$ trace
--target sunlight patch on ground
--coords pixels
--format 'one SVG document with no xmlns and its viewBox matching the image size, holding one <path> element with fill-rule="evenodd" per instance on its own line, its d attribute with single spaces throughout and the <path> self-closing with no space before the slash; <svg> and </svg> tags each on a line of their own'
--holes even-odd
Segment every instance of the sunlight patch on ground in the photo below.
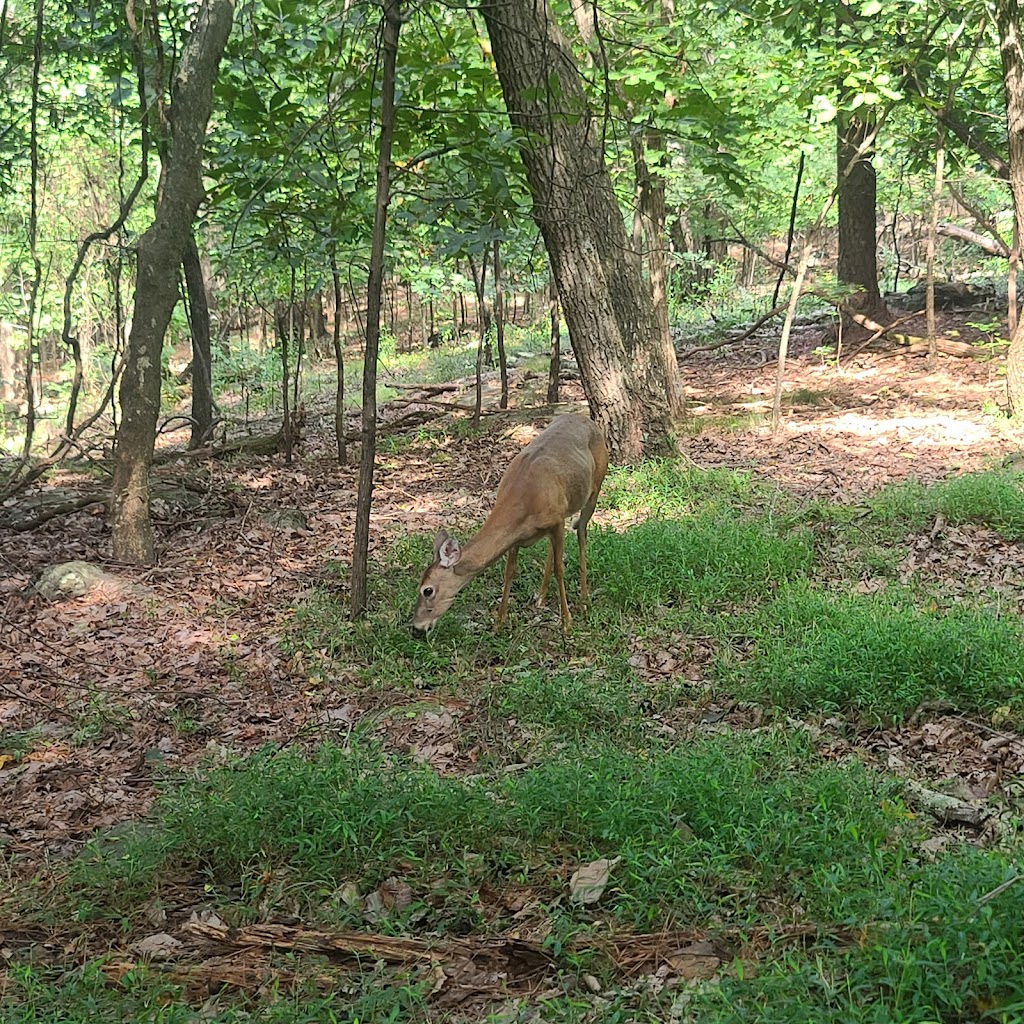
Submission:
<svg viewBox="0 0 1024 1024">
<path fill-rule="evenodd" d="M 984 424 L 947 415 L 927 415 L 878 418 L 850 412 L 836 417 L 822 419 L 817 422 L 797 429 L 802 432 L 811 431 L 838 434 L 852 434 L 867 438 L 874 438 L 876 444 L 884 444 L 894 440 L 904 441 L 912 445 L 972 445 L 984 443 L 994 437 L 992 430 Z"/>
</svg>

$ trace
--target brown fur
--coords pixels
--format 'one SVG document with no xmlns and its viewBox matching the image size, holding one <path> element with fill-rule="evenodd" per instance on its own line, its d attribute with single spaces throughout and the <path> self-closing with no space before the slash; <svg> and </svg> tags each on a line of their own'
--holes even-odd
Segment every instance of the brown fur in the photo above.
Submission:
<svg viewBox="0 0 1024 1024">
<path fill-rule="evenodd" d="M 586 558 L 586 533 L 608 465 L 608 450 L 599 428 L 591 420 L 575 415 L 560 415 L 513 459 L 500 483 L 492 511 L 478 533 L 462 548 L 443 528 L 435 537 L 433 562 L 422 575 L 413 620 L 414 632 L 426 632 L 449 607 L 459 592 L 486 567 L 507 553 L 503 592 L 498 611 L 499 625 L 504 621 L 519 548 L 529 546 L 547 536 L 550 546 L 538 603 L 544 602 L 552 571 L 558 584 L 562 630 L 567 632 L 572 624 L 564 584 L 563 548 L 566 517 L 580 513 L 574 525 L 580 545 L 581 605 L 587 603 Z"/>
</svg>

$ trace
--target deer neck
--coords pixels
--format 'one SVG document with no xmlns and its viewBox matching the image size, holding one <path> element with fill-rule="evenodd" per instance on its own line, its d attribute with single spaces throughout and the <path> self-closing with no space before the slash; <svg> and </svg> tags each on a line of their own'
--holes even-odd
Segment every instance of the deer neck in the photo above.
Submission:
<svg viewBox="0 0 1024 1024">
<path fill-rule="evenodd" d="M 466 543 L 457 568 L 459 575 L 466 575 L 471 579 L 502 557 L 508 550 L 520 540 L 518 531 L 491 517 L 485 523 L 478 533 Z"/>
</svg>

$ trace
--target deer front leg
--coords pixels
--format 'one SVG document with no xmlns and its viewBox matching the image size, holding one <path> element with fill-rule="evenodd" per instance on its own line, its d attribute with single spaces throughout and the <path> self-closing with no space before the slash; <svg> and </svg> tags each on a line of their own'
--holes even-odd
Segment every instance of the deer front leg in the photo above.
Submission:
<svg viewBox="0 0 1024 1024">
<path fill-rule="evenodd" d="M 507 552 L 502 596 L 497 615 L 497 622 L 499 626 L 503 625 L 506 619 L 509 594 L 516 570 L 518 547 L 514 546 Z"/>
</svg>

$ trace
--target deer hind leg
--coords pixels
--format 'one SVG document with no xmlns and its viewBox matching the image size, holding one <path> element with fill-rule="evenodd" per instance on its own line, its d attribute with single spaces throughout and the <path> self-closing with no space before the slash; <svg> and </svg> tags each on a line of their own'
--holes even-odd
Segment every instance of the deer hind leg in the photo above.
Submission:
<svg viewBox="0 0 1024 1024">
<path fill-rule="evenodd" d="M 536 601 L 536 607 L 541 608 L 545 605 L 552 572 L 553 562 L 553 544 L 549 543 L 549 546 L 541 584 Z"/>
<path fill-rule="evenodd" d="M 506 618 L 509 595 L 516 570 L 517 562 L 518 547 L 514 546 L 507 552 L 502 596 L 497 615 L 498 626 L 504 624 Z"/>
<path fill-rule="evenodd" d="M 560 522 L 550 533 L 550 551 L 549 555 L 558 587 L 560 603 L 560 619 L 563 633 L 568 633 L 571 626 L 572 620 L 568 605 L 564 577 L 564 525 Z"/>
<path fill-rule="evenodd" d="M 586 560 L 587 530 L 589 522 L 595 510 L 597 499 L 597 492 L 595 492 L 583 507 L 573 525 L 577 535 L 579 552 L 580 572 L 581 607 L 586 608 L 588 604 L 587 565 Z"/>
</svg>

